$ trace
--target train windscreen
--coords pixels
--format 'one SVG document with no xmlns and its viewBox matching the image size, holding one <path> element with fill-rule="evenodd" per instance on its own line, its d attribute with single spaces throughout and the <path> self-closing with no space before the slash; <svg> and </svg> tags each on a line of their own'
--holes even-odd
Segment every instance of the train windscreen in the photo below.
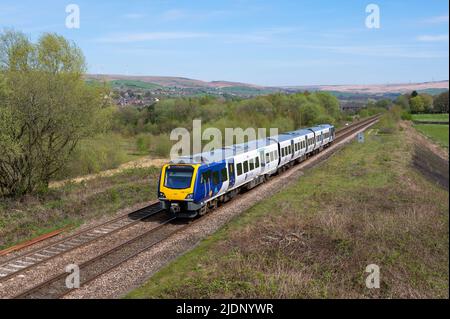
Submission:
<svg viewBox="0 0 450 319">
<path fill-rule="evenodd" d="M 190 187 L 194 168 L 190 166 L 170 166 L 166 169 L 165 180 L 165 187 L 173 189 L 185 189 Z"/>
</svg>

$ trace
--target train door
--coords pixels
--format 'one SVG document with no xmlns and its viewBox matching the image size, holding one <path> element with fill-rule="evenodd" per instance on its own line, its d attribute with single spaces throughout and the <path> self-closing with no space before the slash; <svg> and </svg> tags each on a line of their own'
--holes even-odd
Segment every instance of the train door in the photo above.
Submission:
<svg viewBox="0 0 450 319">
<path fill-rule="evenodd" d="M 294 141 L 292 138 L 291 143 L 291 152 L 290 161 L 293 157 L 294 158 L 295 151 L 293 150 L 295 150 L 294 145 Z"/>
<path fill-rule="evenodd" d="M 233 187 L 235 183 L 235 178 L 234 163 L 234 159 L 230 159 L 228 163 L 228 167 L 229 183 L 229 188 Z"/>
<path fill-rule="evenodd" d="M 201 184 L 203 184 L 204 197 L 205 199 L 210 197 L 211 195 L 211 170 L 207 170 L 203 172 L 201 176 Z"/>
<path fill-rule="evenodd" d="M 264 149 L 262 150 L 260 150 L 259 153 L 260 164 L 261 168 L 261 172 L 265 172 L 266 168 L 265 152 Z"/>
</svg>

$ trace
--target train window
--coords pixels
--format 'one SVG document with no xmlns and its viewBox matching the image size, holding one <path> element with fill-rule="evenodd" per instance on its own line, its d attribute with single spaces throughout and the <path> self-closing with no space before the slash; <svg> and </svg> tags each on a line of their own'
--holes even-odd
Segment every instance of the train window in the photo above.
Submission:
<svg viewBox="0 0 450 319">
<path fill-rule="evenodd" d="M 242 163 L 238 163 L 237 166 L 237 174 L 238 176 L 242 175 Z"/>
<path fill-rule="evenodd" d="M 224 167 L 221 171 L 221 178 L 222 182 L 224 182 L 228 180 L 227 171 L 226 167 L 225 169 Z"/>
<path fill-rule="evenodd" d="M 210 171 L 206 171 L 201 174 L 201 181 L 202 185 L 204 183 L 208 183 L 211 176 L 211 172 Z"/>
<path fill-rule="evenodd" d="M 269 153 L 266 153 L 266 164 L 270 162 L 270 157 Z"/>
<path fill-rule="evenodd" d="M 254 159 L 250 159 L 249 162 L 249 169 L 250 171 L 254 170 L 255 166 L 254 168 Z"/>
<path fill-rule="evenodd" d="M 273 161 L 274 161 L 274 152 L 271 152 L 270 155 L 270 160 Z"/>
<path fill-rule="evenodd" d="M 285 155 L 285 151 L 283 147 L 281 150 L 282 157 L 286 156 Z"/>
<path fill-rule="evenodd" d="M 259 157 L 256 157 L 255 160 L 255 168 L 259 168 L 260 164 L 259 161 Z"/>
<path fill-rule="evenodd" d="M 244 173 L 247 173 L 248 171 L 248 167 L 249 169 L 248 165 L 248 161 L 246 161 L 243 163 Z"/>
<path fill-rule="evenodd" d="M 292 153 L 291 146 L 290 144 L 288 147 L 288 154 L 291 154 Z"/>
<path fill-rule="evenodd" d="M 219 177 L 219 173 L 218 171 L 214 171 L 212 174 L 212 178 L 213 184 L 217 184 L 215 185 L 219 184 L 220 180 Z"/>
</svg>

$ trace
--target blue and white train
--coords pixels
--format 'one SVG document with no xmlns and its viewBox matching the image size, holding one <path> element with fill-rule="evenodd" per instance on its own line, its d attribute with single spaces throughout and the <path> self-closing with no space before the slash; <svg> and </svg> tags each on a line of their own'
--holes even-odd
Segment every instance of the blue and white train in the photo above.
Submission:
<svg viewBox="0 0 450 319">
<path fill-rule="evenodd" d="M 193 217 L 204 214 L 236 196 L 242 190 L 248 190 L 268 180 L 271 176 L 279 173 L 299 162 L 329 146 L 335 139 L 335 126 L 324 124 L 313 127 L 289 132 L 267 138 L 230 146 L 212 151 L 179 158 L 162 167 L 158 188 L 158 196 L 163 208 L 179 217 Z"/>
</svg>

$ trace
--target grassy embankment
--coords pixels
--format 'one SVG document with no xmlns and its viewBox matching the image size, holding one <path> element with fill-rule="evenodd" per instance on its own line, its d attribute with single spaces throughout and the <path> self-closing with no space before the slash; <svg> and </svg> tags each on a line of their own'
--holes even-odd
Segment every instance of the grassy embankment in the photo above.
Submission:
<svg viewBox="0 0 450 319">
<path fill-rule="evenodd" d="M 50 189 L 46 194 L 25 196 L 19 200 L 2 198 L 0 202 L 0 250 L 14 244 L 66 226 L 75 227 L 87 221 L 110 215 L 120 210 L 138 203 L 147 202 L 156 198 L 156 187 L 159 174 L 159 169 L 150 166 L 150 168 L 130 169 L 113 176 L 102 177 L 79 183 L 69 183 L 62 187 Z"/>
<path fill-rule="evenodd" d="M 430 182 L 410 165 L 414 147 L 402 131 L 395 131 L 391 134 L 366 134 L 366 142 L 362 144 L 354 142 L 324 163 L 306 172 L 297 183 L 258 204 L 238 217 L 214 235 L 201 242 L 199 246 L 165 267 L 142 286 L 129 294 L 128 298 L 205 298 L 209 297 L 242 298 L 342 298 L 376 297 L 397 298 L 448 297 L 448 256 L 449 252 L 448 221 L 448 192 Z M 365 287 L 366 266 L 373 263 L 379 265 L 381 273 L 381 289 L 369 289 Z"/>
<path fill-rule="evenodd" d="M 420 132 L 438 144 L 448 149 L 449 145 L 449 125 L 441 124 L 415 124 L 414 127 Z M 417 121 L 426 121 L 445 122 L 449 122 L 449 114 L 412 114 L 412 120 Z"/>
<path fill-rule="evenodd" d="M 411 116 L 413 120 L 420 121 L 439 121 L 448 122 L 449 120 L 449 114 L 412 114 Z"/>
</svg>

